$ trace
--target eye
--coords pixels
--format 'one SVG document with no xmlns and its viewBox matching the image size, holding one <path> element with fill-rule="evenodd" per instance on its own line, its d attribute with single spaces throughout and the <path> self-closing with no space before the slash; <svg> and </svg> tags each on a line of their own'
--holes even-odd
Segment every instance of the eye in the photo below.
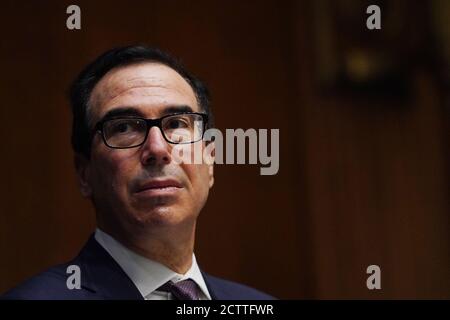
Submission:
<svg viewBox="0 0 450 320">
<path fill-rule="evenodd" d="M 170 119 L 166 125 L 167 129 L 176 129 L 185 128 L 189 127 L 188 123 L 183 119 L 179 118 L 175 118 L 177 119 Z"/>
<path fill-rule="evenodd" d="M 120 135 L 129 134 L 142 131 L 144 126 L 145 125 L 138 120 L 124 119 L 116 119 L 111 121 L 110 121 L 106 127 L 106 132 L 110 135 Z"/>
<path fill-rule="evenodd" d="M 114 131 L 118 133 L 123 133 L 127 132 L 130 128 L 130 125 L 127 123 L 120 123 L 115 126 Z"/>
<path fill-rule="evenodd" d="M 129 122 L 116 122 L 118 123 L 114 123 L 111 128 L 111 132 L 114 134 L 123 134 L 128 132 L 131 131 L 132 128 Z"/>
</svg>

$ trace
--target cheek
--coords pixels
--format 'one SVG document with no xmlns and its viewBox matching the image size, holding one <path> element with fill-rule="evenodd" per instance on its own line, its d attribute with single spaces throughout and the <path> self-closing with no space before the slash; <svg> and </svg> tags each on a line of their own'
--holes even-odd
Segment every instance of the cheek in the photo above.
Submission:
<svg viewBox="0 0 450 320">
<path fill-rule="evenodd" d="M 127 177 L 131 175 L 130 161 L 113 153 L 106 156 L 99 156 L 96 158 L 95 177 L 97 188 L 98 193 L 111 193 L 120 194 L 126 192 L 127 182 Z"/>
<path fill-rule="evenodd" d="M 199 200 L 203 200 L 207 197 L 209 190 L 209 168 L 207 164 L 196 165 L 184 165 L 184 170 L 189 178 L 192 190 L 193 197 Z"/>
</svg>

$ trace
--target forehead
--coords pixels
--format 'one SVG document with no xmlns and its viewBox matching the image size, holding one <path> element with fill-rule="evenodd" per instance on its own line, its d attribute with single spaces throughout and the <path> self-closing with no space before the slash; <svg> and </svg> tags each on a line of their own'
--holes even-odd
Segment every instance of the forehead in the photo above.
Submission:
<svg viewBox="0 0 450 320">
<path fill-rule="evenodd" d="M 122 107 L 131 107 L 138 110 L 143 114 L 149 117 L 157 117 L 164 112 L 164 109 L 180 105 L 190 106 L 195 111 L 199 111 L 196 98 L 192 88 L 183 77 L 174 70 L 169 67 L 159 63 L 147 62 L 115 68 L 108 72 L 96 85 L 93 90 L 89 101 L 91 118 L 98 120 L 109 111 L 115 108 Z"/>
</svg>

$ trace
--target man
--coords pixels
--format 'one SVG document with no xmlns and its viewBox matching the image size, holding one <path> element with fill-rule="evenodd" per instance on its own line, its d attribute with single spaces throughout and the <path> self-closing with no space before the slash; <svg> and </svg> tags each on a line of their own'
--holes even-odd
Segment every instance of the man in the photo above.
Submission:
<svg viewBox="0 0 450 320">
<path fill-rule="evenodd" d="M 272 297 L 248 287 L 211 276 L 200 270 L 193 252 L 197 218 L 206 201 L 214 180 L 212 162 L 194 163 L 174 161 L 174 149 L 179 148 L 189 156 L 193 145 L 205 147 L 206 143 L 202 138 L 205 130 L 213 126 L 212 114 L 210 110 L 207 89 L 200 81 L 191 75 L 171 57 L 161 51 L 141 46 L 133 46 L 109 50 L 85 68 L 73 83 L 70 96 L 73 114 L 72 143 L 75 154 L 75 166 L 82 195 L 92 200 L 96 213 L 97 229 L 76 258 L 68 263 L 51 268 L 8 292 L 4 297 L 8 299 L 133 299 L 162 300 L 181 299 L 185 300 L 234 299 L 272 299 Z M 79 274 L 80 285 L 72 284 L 68 270 L 73 270 Z"/>
</svg>

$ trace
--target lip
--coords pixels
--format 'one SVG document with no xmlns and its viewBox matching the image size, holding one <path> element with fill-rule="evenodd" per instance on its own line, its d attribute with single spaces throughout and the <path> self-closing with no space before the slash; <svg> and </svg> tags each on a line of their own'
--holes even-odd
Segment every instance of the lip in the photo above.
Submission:
<svg viewBox="0 0 450 320">
<path fill-rule="evenodd" d="M 176 180 L 172 179 L 153 179 L 139 185 L 136 190 L 135 193 L 139 195 L 153 196 L 168 195 L 173 194 L 177 192 L 182 189 L 182 185 Z"/>
</svg>

